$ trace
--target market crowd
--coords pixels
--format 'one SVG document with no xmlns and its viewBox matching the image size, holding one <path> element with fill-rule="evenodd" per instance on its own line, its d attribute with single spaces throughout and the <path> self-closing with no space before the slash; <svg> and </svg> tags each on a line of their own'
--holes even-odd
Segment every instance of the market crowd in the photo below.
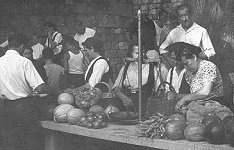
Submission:
<svg viewBox="0 0 234 150">
<path fill-rule="evenodd" d="M 0 63 L 0 89 L 1 107 L 0 111 L 1 127 L 0 131 L 2 144 L 7 148 L 13 148 L 23 146 L 30 147 L 32 150 L 43 149 L 42 132 L 39 121 L 41 117 L 40 113 L 46 103 L 42 95 L 51 96 L 50 99 L 54 99 L 67 88 L 75 88 L 83 86 L 93 88 L 98 82 L 105 82 L 109 84 L 115 96 L 108 104 L 121 110 L 126 110 L 137 111 L 138 107 L 138 42 L 137 35 L 138 33 L 137 20 L 134 20 L 130 25 L 126 33 L 126 37 L 129 42 L 129 49 L 124 59 L 125 65 L 121 68 L 115 82 L 113 79 L 113 74 L 110 59 L 105 56 L 105 51 L 103 47 L 103 42 L 95 36 L 96 31 L 85 26 L 81 20 L 76 20 L 75 31 L 75 35 L 71 36 L 62 35 L 54 22 L 49 21 L 44 24 L 45 29 L 48 35 L 46 41 L 42 43 L 39 35 L 34 35 L 32 41 L 33 45 L 27 44 L 29 43 L 25 36 L 17 32 L 10 34 L 7 40 L 0 45 L 2 47 L 6 47 L 7 51 L 1 52 Z M 172 85 L 178 95 L 179 99 L 175 107 L 178 112 L 185 108 L 190 120 L 195 120 L 199 119 L 198 113 L 189 109 L 197 108 L 205 103 L 211 107 L 220 108 L 221 111 L 228 113 L 232 115 L 233 101 L 225 99 L 222 77 L 219 70 L 215 64 L 210 60 L 216 54 L 209 36 L 207 30 L 196 23 L 191 19 L 192 11 L 190 7 L 183 4 L 176 9 L 176 14 L 171 14 L 164 10 L 161 10 L 157 20 L 153 20 L 147 17 L 147 13 L 142 13 L 142 48 L 143 52 L 142 57 L 142 114 L 144 115 L 147 110 L 147 98 L 155 92 L 163 81 L 166 81 Z M 168 90 L 171 88 L 164 87 Z"/>
</svg>

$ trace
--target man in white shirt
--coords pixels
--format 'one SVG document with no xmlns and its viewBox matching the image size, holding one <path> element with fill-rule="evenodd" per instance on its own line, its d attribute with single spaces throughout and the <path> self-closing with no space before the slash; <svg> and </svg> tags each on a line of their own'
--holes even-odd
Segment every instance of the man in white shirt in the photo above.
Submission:
<svg viewBox="0 0 234 150">
<path fill-rule="evenodd" d="M 88 67 L 88 68 L 85 74 L 85 81 L 92 87 L 93 87 L 99 82 L 105 82 L 109 84 L 112 77 L 112 73 L 111 68 L 107 59 L 103 57 L 102 57 L 105 52 L 102 48 L 103 48 L 103 43 L 99 40 L 97 38 L 91 37 L 93 38 L 89 38 L 82 44 L 84 45 L 84 49 L 86 53 L 90 60 L 92 60 Z"/>
<path fill-rule="evenodd" d="M 83 48 L 83 47 L 82 43 L 86 41 L 86 39 L 87 39 L 94 36 L 96 32 L 96 31 L 90 28 L 85 27 L 82 21 L 81 20 L 77 20 L 76 22 L 76 26 L 75 27 L 76 33 L 74 37 L 75 40 L 79 42 L 79 46 L 80 46 L 82 50 Z"/>
<path fill-rule="evenodd" d="M 42 52 L 44 48 L 44 46 L 40 43 L 39 38 L 37 35 L 34 35 L 33 38 L 33 44 L 35 44 L 31 47 L 33 51 L 33 59 L 37 60 L 41 58 L 42 56 Z"/>
<path fill-rule="evenodd" d="M 41 131 L 38 125 L 39 115 L 36 98 L 29 96 L 35 91 L 39 93 L 46 93 L 49 91 L 47 85 L 43 81 L 39 74 L 30 60 L 20 55 L 23 53 L 24 38 L 25 39 L 23 35 L 15 34 L 11 34 L 8 40 L 9 50 L 7 50 L 6 54 L 0 58 L 0 73 L 1 71 L 0 80 L 0 97 L 2 104 L 0 109 L 1 127 L 1 135 L 4 141 L 4 145 L 6 149 L 19 148 L 19 144 L 17 140 L 23 140 L 27 148 L 38 149 L 41 145 L 40 141 Z M 22 130 L 27 126 L 27 133 Z"/>
<path fill-rule="evenodd" d="M 180 22 L 180 25 L 178 26 L 170 32 L 166 39 L 162 44 L 160 47 L 160 50 L 161 54 L 166 53 L 168 52 L 164 49 L 168 46 L 173 43 L 179 42 L 183 42 L 188 43 L 193 45 L 198 46 L 202 49 L 203 52 L 200 53 L 200 57 L 203 58 L 210 58 L 210 57 L 215 55 L 215 52 L 209 36 L 207 30 L 194 22 L 191 17 L 191 8 L 188 6 L 183 4 L 179 6 L 178 5 L 177 12 L 178 18 Z"/>
</svg>

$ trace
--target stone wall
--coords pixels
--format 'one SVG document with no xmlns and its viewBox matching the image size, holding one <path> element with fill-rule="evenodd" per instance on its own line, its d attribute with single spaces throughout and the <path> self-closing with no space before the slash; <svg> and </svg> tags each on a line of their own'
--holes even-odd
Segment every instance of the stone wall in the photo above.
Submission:
<svg viewBox="0 0 234 150">
<path fill-rule="evenodd" d="M 185 0 L 133 0 L 134 8 L 134 16 L 136 16 L 138 8 L 139 10 L 140 8 L 142 12 L 148 12 L 148 14 L 149 18 L 156 19 L 158 18 L 158 14 L 159 10 L 163 8 L 169 12 L 172 12 L 175 7 Z"/>
<path fill-rule="evenodd" d="M 73 28 L 74 26 L 74 20 L 77 18 L 83 20 L 84 24 L 88 27 L 93 28 L 97 31 L 97 35 L 104 43 L 104 47 L 106 51 L 107 56 L 110 58 L 112 67 L 114 68 L 115 76 L 123 63 L 122 59 L 125 55 L 127 51 L 128 46 L 126 42 L 125 36 L 126 28 L 132 20 L 133 16 L 133 4 L 131 0 L 75 0 L 71 1 L 59 0 L 0 0 L 1 3 L 0 8 L 0 42 L 4 41 L 10 32 L 15 31 L 20 31 L 25 33 L 30 40 L 34 34 L 39 35 L 46 37 L 46 33 L 43 27 L 43 23 L 49 20 L 54 21 L 58 26 L 59 31 L 64 35 L 74 35 L 75 33 Z M 69 1 L 74 3 L 72 4 L 68 3 Z"/>
</svg>

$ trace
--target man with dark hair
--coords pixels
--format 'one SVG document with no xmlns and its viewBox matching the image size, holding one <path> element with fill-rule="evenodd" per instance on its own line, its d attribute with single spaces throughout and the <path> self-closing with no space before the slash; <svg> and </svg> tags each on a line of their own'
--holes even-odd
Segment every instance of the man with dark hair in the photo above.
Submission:
<svg viewBox="0 0 234 150">
<path fill-rule="evenodd" d="M 49 21 L 44 24 L 44 25 L 48 34 L 48 37 L 46 41 L 45 46 L 53 49 L 55 57 L 54 55 L 54 62 L 59 65 L 62 65 L 62 55 L 63 57 L 62 48 L 62 34 L 58 32 L 57 25 L 53 22 Z"/>
<path fill-rule="evenodd" d="M 25 36 L 18 34 L 13 34 L 8 38 L 9 44 L 9 48 L 4 56 L 0 57 L 0 73 L 1 71 L 0 80 L 0 98 L 2 103 L 0 115 L 1 121 L 1 131 L 0 133 L 3 138 L 5 148 L 8 149 L 14 148 L 12 149 L 22 148 L 21 146 L 28 147 L 26 149 L 39 150 L 42 145 L 43 147 L 41 131 L 39 124 L 39 109 L 41 101 L 38 101 L 37 97 L 33 97 L 31 96 L 34 91 L 40 93 L 48 93 L 49 91 L 48 87 L 43 81 L 30 60 L 22 56 Z"/>
<path fill-rule="evenodd" d="M 112 69 L 109 63 L 108 58 L 107 60 L 104 56 L 105 52 L 103 49 L 103 44 L 101 41 L 94 37 L 90 38 L 89 38 L 83 43 L 82 43 L 87 56 L 88 56 L 91 61 L 85 74 L 85 81 L 92 87 L 93 87 L 99 82 L 105 82 L 109 84 L 112 78 Z"/>
<path fill-rule="evenodd" d="M 79 42 L 79 46 L 80 46 L 82 50 L 83 48 L 83 47 L 82 43 L 86 41 L 86 39 L 87 39 L 94 36 L 96 32 L 96 31 L 90 28 L 85 27 L 85 26 L 81 20 L 76 20 L 76 22 L 75 29 L 76 33 L 74 37 L 75 40 Z"/>
<path fill-rule="evenodd" d="M 180 22 L 180 25 L 178 26 L 170 32 L 166 39 L 162 44 L 160 47 L 160 50 L 161 54 L 166 53 L 167 53 L 166 48 L 168 46 L 173 43 L 180 42 L 185 42 L 193 45 L 198 46 L 202 49 L 202 53 L 201 51 L 200 56 L 202 58 L 210 58 L 210 57 L 215 55 L 215 52 L 212 43 L 208 34 L 207 30 L 196 23 L 192 20 L 191 8 L 187 5 L 184 4 L 180 5 L 179 5 L 176 10 L 177 15 Z"/>
<path fill-rule="evenodd" d="M 154 21 L 149 18 L 147 13 L 145 12 L 146 13 L 142 13 L 141 20 L 142 38 L 141 36 L 142 42 L 142 46 L 145 47 L 145 53 L 144 51 L 145 55 L 148 50 L 156 49 L 154 48 L 156 48 L 155 44 L 156 32 Z M 137 40 L 138 36 L 138 20 L 139 19 L 135 18 L 128 28 L 126 34 L 126 36 L 129 41 L 129 42 L 133 42 Z"/>
</svg>

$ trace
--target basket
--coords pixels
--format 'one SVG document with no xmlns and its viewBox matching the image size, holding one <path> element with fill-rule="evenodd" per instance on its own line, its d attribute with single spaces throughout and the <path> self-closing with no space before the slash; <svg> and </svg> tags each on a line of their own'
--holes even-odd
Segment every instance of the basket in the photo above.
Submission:
<svg viewBox="0 0 234 150">
<path fill-rule="evenodd" d="M 170 115 L 175 113 L 175 107 L 178 100 L 177 95 L 173 86 L 169 83 L 164 81 L 159 86 L 156 92 L 157 93 L 154 93 L 148 98 L 147 103 L 147 113 L 149 114 L 153 114 L 160 113 L 167 116 L 171 116 Z M 165 84 L 169 85 L 170 92 L 166 92 L 165 88 L 162 88 L 163 85 L 167 85 Z"/>
<path fill-rule="evenodd" d="M 101 82 L 97 83 L 94 87 L 95 88 L 97 88 L 101 90 L 102 92 L 100 102 L 99 100 L 98 105 L 103 106 L 101 107 L 106 108 L 111 102 L 113 98 L 113 94 L 111 89 L 109 85 L 105 82 Z"/>
</svg>

